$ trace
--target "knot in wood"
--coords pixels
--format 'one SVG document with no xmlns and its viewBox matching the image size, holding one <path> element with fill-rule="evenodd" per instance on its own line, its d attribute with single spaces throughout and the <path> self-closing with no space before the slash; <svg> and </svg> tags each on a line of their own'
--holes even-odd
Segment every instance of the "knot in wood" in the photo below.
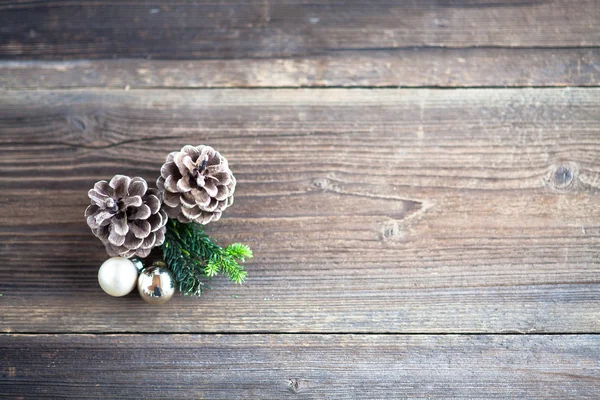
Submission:
<svg viewBox="0 0 600 400">
<path fill-rule="evenodd" d="M 298 393 L 300 384 L 298 379 L 289 379 L 288 381 L 289 391 L 293 393 Z"/>
<path fill-rule="evenodd" d="M 389 220 L 384 223 L 382 229 L 382 237 L 384 241 L 390 240 L 393 241 L 401 240 L 405 239 L 407 234 L 401 227 L 397 220 Z"/>
<path fill-rule="evenodd" d="M 573 177 L 573 173 L 572 169 L 565 165 L 561 165 L 555 172 L 554 177 L 554 182 L 557 187 L 565 187 L 571 184 Z"/>
<path fill-rule="evenodd" d="M 570 162 L 566 162 L 558 165 L 553 169 L 549 178 L 549 185 L 554 189 L 561 191 L 566 190 L 573 185 L 576 178 L 577 170 L 577 164 Z"/>
<path fill-rule="evenodd" d="M 77 131 L 85 132 L 87 129 L 87 125 L 85 121 L 85 118 L 74 116 L 70 116 L 69 118 L 68 116 L 68 121 L 71 127 L 75 129 Z"/>
<path fill-rule="evenodd" d="M 321 189 L 327 189 L 329 185 L 329 183 L 328 179 L 322 178 L 318 178 L 313 181 L 313 185 L 318 188 Z"/>
</svg>

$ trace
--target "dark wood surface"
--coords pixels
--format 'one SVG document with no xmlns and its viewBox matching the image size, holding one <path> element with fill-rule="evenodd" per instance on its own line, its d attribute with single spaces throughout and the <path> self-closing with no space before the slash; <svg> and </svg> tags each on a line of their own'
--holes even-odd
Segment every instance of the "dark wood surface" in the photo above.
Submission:
<svg viewBox="0 0 600 400">
<path fill-rule="evenodd" d="M 597 86 L 600 79 L 600 48 L 437 48 L 422 48 L 332 52 L 321 55 L 292 57 L 242 59 L 164 60 L 129 59 L 52 61 L 33 61 L 25 60 L 0 62 L 0 86 L 7 88 L 81 88 L 88 87 L 129 89 L 142 88 L 166 88 L 315 87 L 438 87 L 446 88 L 475 87 Z"/>
<path fill-rule="evenodd" d="M 0 99 L 2 128 L 3 205 L 0 216 L 4 223 L 2 257 L 3 328 L 16 332 L 225 331 L 364 332 L 596 332 L 600 327 L 600 269 L 596 250 L 600 242 L 600 205 L 596 200 L 600 182 L 598 167 L 600 89 L 585 89 L 485 90 L 323 89 L 231 90 L 198 91 L 178 90 L 97 90 L 9 91 Z M 103 246 L 89 232 L 81 216 L 88 202 L 86 189 L 98 179 L 124 171 L 153 180 L 166 153 L 183 143 L 211 143 L 227 156 L 239 180 L 235 207 L 209 229 L 224 243 L 239 241 L 252 245 L 257 256 L 249 263 L 250 279 L 241 288 L 217 279 L 215 289 L 200 300 L 179 298 L 157 310 L 144 304 L 133 294 L 127 300 L 107 298 L 97 285 L 96 270 L 105 257 Z M 162 324 L 144 325 L 150 314 L 160 317 Z M 36 250 L 21 267 L 32 242 Z"/>
<path fill-rule="evenodd" d="M 540 47 L 544 48 L 577 47 L 597 47 L 600 40 L 600 4 L 595 0 L 410 0 L 403 1 L 371 0 L 332 1 L 328 0 L 302 1 L 251 0 L 199 1 L 100 1 L 88 0 L 66 1 L 5 1 L 0 2 L 3 43 L 0 58 L 47 59 L 112 58 L 116 57 L 170 59 L 227 59 L 289 57 L 341 52 L 348 50 L 368 50 L 426 47 L 468 48 L 473 47 Z"/>
<path fill-rule="evenodd" d="M 224 1 L 214 2 L 82 1 L 0 2 L 0 394 L 8 398 L 374 398 L 600 398 L 600 175 L 599 2 L 494 0 L 364 1 Z M 235 205 L 207 229 L 220 243 L 247 242 L 254 250 L 247 283 L 240 287 L 217 278 L 202 298 L 179 297 L 159 308 L 144 304 L 136 294 L 111 299 L 98 288 L 96 273 L 106 254 L 83 220 L 87 191 L 95 181 L 121 173 L 155 180 L 166 153 L 189 143 L 214 145 L 229 159 L 238 181 Z"/>
<path fill-rule="evenodd" d="M 0 343 L 0 376 L 7 381 L 0 396 L 49 398 L 59 390 L 62 397 L 80 398 L 84 387 L 86 399 L 137 398 L 143 392 L 146 398 L 232 398 L 273 399 L 296 398 L 306 399 L 405 398 L 465 398 L 469 399 L 558 398 L 596 399 L 600 388 L 600 357 L 596 335 L 563 336 L 465 335 L 272 335 L 120 335 L 6 335 Z M 117 368 L 127 373 L 118 373 Z"/>
</svg>

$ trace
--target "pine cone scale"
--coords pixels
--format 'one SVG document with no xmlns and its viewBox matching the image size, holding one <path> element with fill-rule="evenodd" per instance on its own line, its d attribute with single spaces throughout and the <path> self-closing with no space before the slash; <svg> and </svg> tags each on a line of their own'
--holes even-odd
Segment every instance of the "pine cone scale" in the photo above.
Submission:
<svg viewBox="0 0 600 400">
<path fill-rule="evenodd" d="M 96 192 L 104 194 L 109 197 L 113 197 L 114 195 L 114 191 L 107 181 L 100 181 L 96 183 L 95 182 L 94 188 L 91 190 L 95 190 Z"/>
<path fill-rule="evenodd" d="M 192 208 L 196 207 L 196 204 L 195 199 L 191 193 L 186 192 L 180 194 L 180 198 L 181 204 L 183 207 Z"/>
<path fill-rule="evenodd" d="M 211 202 L 201 210 L 209 212 L 215 211 L 219 203 L 217 199 L 211 198 Z"/>
<path fill-rule="evenodd" d="M 93 233 L 103 242 L 108 242 L 109 230 L 107 227 L 101 227 L 93 231 Z"/>
<path fill-rule="evenodd" d="M 179 153 L 174 156 L 173 161 L 182 176 L 186 176 L 187 172 L 192 170 L 195 168 L 195 164 L 192 159 L 188 154 L 183 153 Z"/>
<path fill-rule="evenodd" d="M 116 234 L 123 236 L 127 234 L 129 230 L 129 227 L 127 223 L 127 218 L 125 214 L 123 213 L 119 213 L 112 218 L 112 224 L 111 226 L 113 227 Z"/>
<path fill-rule="evenodd" d="M 99 193 L 99 192 L 94 189 L 90 189 L 88 193 L 88 197 L 96 204 L 100 206 L 105 204 L 106 201 L 109 197 L 107 195 Z"/>
<path fill-rule="evenodd" d="M 109 230 L 109 234 L 108 239 L 109 243 L 115 246 L 122 246 L 125 240 L 125 236 L 120 234 L 116 233 L 114 228 L 113 225 L 110 225 Z"/>
<path fill-rule="evenodd" d="M 130 225 L 130 229 L 137 238 L 142 239 L 146 238 L 151 232 L 151 225 L 148 221 L 144 220 L 138 220 L 140 221 L 135 221 L 131 224 Z"/>
<path fill-rule="evenodd" d="M 147 237 L 145 237 L 143 242 L 141 246 L 142 249 L 150 249 L 153 247 L 154 247 L 156 241 L 156 237 L 155 233 L 151 232 Z"/>
<path fill-rule="evenodd" d="M 194 169 L 195 168 L 195 164 L 191 157 L 188 155 L 187 155 L 183 158 L 182 162 L 184 167 L 185 167 L 182 171 L 182 169 L 178 164 L 179 169 L 182 174 L 182 175 L 186 173 L 186 171 L 190 171 Z"/>
<path fill-rule="evenodd" d="M 177 183 L 172 174 L 165 179 L 164 184 L 165 189 L 173 193 L 179 193 L 179 191 L 177 188 Z"/>
<path fill-rule="evenodd" d="M 177 207 L 179 204 L 179 196 L 180 195 L 166 191 L 164 193 L 164 197 L 163 202 L 168 206 L 173 207 Z"/>
<path fill-rule="evenodd" d="M 114 197 L 119 198 L 124 198 L 127 194 L 127 190 L 132 179 L 123 175 L 118 175 L 112 178 L 109 184 L 114 190 Z"/>
<path fill-rule="evenodd" d="M 155 232 L 154 231 L 156 238 L 156 245 L 160 245 L 164 243 L 165 235 L 165 229 L 161 230 L 159 230 Z"/>
<path fill-rule="evenodd" d="M 132 181 L 130 185 L 128 190 L 130 196 L 141 196 L 145 194 L 148 190 L 148 186 L 146 182 L 140 178 L 132 178 Z"/>
<path fill-rule="evenodd" d="M 137 210 L 129 217 L 133 220 L 145 220 L 149 218 L 152 214 L 151 210 L 149 206 L 145 204 L 141 204 Z"/>
<path fill-rule="evenodd" d="M 192 208 L 182 207 L 181 212 L 188 218 L 192 220 L 196 219 L 200 216 L 201 212 L 199 208 L 197 207 Z"/>
<path fill-rule="evenodd" d="M 186 145 L 182 148 L 181 152 L 183 152 L 187 154 L 192 158 L 197 158 L 201 155 L 201 151 L 198 148 L 191 145 Z M 172 152 L 171 154 L 174 156 L 178 154 L 178 152 Z"/>
<path fill-rule="evenodd" d="M 179 192 L 188 192 L 192 190 L 192 187 L 187 177 L 184 176 L 176 182 L 176 187 Z"/>
<path fill-rule="evenodd" d="M 135 195 L 136 196 L 131 196 L 123 198 L 118 205 L 119 209 L 125 209 L 129 207 L 138 207 L 142 206 L 142 200 L 141 196 Z"/>
<path fill-rule="evenodd" d="M 210 197 L 208 193 L 204 190 L 193 189 L 191 192 L 192 195 L 195 200 L 196 205 L 198 205 L 201 209 L 209 204 L 210 204 Z"/>
<path fill-rule="evenodd" d="M 217 187 L 218 189 L 217 194 L 214 196 L 216 200 L 221 201 L 226 200 L 229 195 L 229 191 L 226 186 L 222 185 Z"/>
<path fill-rule="evenodd" d="M 172 174 L 171 166 L 173 163 L 169 161 L 162 165 L 160 172 L 161 173 L 161 177 L 166 179 L 168 176 Z"/>
<path fill-rule="evenodd" d="M 151 232 L 155 232 L 158 230 L 163 228 L 166 224 L 168 220 L 168 216 L 166 212 L 166 211 L 161 209 L 158 213 L 152 215 L 147 221 L 150 223 L 151 227 Z"/>
<path fill-rule="evenodd" d="M 129 232 L 125 237 L 125 242 L 124 240 L 123 246 L 130 250 L 134 250 L 140 247 L 142 244 L 144 240 L 143 238 L 137 238 L 134 234 L 133 232 Z"/>
<path fill-rule="evenodd" d="M 109 224 L 111 219 L 114 214 L 110 212 L 106 211 L 100 211 L 102 212 L 98 212 L 94 217 L 93 215 L 93 224 L 97 227 L 101 226 L 105 226 Z"/>
<path fill-rule="evenodd" d="M 214 174 L 211 178 L 215 179 L 217 185 L 224 185 L 224 186 L 228 185 L 231 181 L 231 175 L 223 172 L 219 172 Z"/>
<path fill-rule="evenodd" d="M 161 203 L 158 197 L 152 194 L 148 195 L 146 200 L 146 204 L 149 208 L 151 214 L 155 214 L 160 210 L 161 204 Z"/>
<path fill-rule="evenodd" d="M 217 186 L 212 182 L 207 181 L 204 186 L 203 189 L 207 192 L 210 197 L 214 197 L 217 195 L 218 191 Z"/>
</svg>

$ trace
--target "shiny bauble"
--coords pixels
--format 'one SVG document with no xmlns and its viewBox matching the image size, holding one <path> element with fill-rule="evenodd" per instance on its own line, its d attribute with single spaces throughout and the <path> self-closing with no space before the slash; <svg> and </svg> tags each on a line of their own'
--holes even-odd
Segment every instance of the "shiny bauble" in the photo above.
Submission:
<svg viewBox="0 0 600 400">
<path fill-rule="evenodd" d="M 134 264 L 128 259 L 121 257 L 113 257 L 105 261 L 101 266 L 98 272 L 98 281 L 102 289 L 108 294 L 115 297 L 120 297 L 129 294 L 135 287 L 138 276 L 138 270 Z"/>
<path fill-rule="evenodd" d="M 139 276 L 137 285 L 139 293 L 143 300 L 151 304 L 162 304 L 170 300 L 173 296 L 175 292 L 175 279 L 170 270 L 158 265 L 165 265 L 162 263 L 155 263 L 154 265 L 143 270 Z"/>
</svg>

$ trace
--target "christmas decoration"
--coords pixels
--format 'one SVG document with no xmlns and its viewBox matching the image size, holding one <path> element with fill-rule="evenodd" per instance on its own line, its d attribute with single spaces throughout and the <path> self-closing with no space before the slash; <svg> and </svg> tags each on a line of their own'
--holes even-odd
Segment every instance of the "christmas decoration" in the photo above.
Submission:
<svg viewBox="0 0 600 400">
<path fill-rule="evenodd" d="M 176 218 L 181 222 L 188 223 L 192 221 L 203 225 L 219 219 L 223 211 L 233 203 L 233 194 L 235 190 L 236 181 L 225 158 L 211 147 L 202 145 L 196 147 L 187 145 L 183 147 L 181 151 L 170 153 L 161 169 L 161 175 L 157 181 L 157 186 L 164 194 L 164 205 L 170 218 Z"/>
<path fill-rule="evenodd" d="M 122 175 L 115 175 L 110 182 L 98 181 L 88 193 L 92 203 L 85 211 L 87 222 L 93 233 L 104 243 L 108 256 L 122 256 L 128 258 L 134 255 L 141 257 L 148 256 L 152 248 L 163 243 L 167 216 L 165 211 L 161 209 L 160 193 L 155 189 L 149 189 L 145 180 L 138 177 L 132 178 Z"/>
<path fill-rule="evenodd" d="M 246 271 L 239 263 L 253 256 L 249 247 L 238 243 L 223 248 L 215 243 L 204 231 L 201 225 L 220 219 L 224 210 L 232 205 L 236 181 L 225 157 L 211 147 L 203 145 L 193 146 L 187 145 L 180 150 L 169 154 L 157 180 L 158 189 L 149 188 L 145 180 L 138 177 L 131 178 L 124 175 L 116 175 L 109 181 L 98 181 L 88 193 L 91 202 L 84 214 L 93 234 L 101 240 L 110 258 L 99 268 L 98 277 L 100 285 L 105 292 L 113 296 L 123 296 L 131 292 L 137 283 L 140 296 L 148 303 L 161 304 L 169 300 L 177 289 L 184 295 L 201 295 L 205 281 L 221 273 L 235 283 L 242 283 L 246 277 Z M 143 261 L 156 248 L 164 261 L 156 261 L 147 269 Z"/>
<path fill-rule="evenodd" d="M 159 262 L 152 264 L 154 265 L 143 270 L 140 274 L 137 283 L 138 290 L 141 298 L 148 303 L 153 304 L 163 304 L 171 299 L 175 292 L 175 279 L 172 273 L 165 267 L 164 263 Z"/>
<path fill-rule="evenodd" d="M 107 294 L 116 297 L 124 296 L 130 293 L 136 285 L 138 277 L 138 270 L 132 261 L 122 257 L 113 257 L 105 261 L 101 266 L 98 272 L 98 280 L 101 287 Z"/>
</svg>

